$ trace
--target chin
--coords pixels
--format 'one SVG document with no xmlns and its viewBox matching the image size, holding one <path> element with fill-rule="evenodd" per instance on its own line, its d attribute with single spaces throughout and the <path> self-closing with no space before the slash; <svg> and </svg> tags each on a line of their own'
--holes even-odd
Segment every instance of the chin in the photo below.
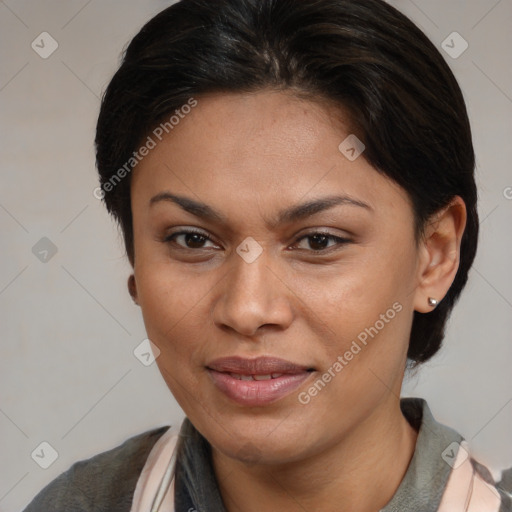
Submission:
<svg viewBox="0 0 512 512">
<path fill-rule="evenodd" d="M 297 440 L 304 438 L 305 421 L 298 422 L 291 419 L 287 424 L 287 414 L 271 417 L 256 417 L 252 415 L 244 416 L 240 415 L 225 417 L 220 420 L 214 421 L 209 417 L 203 417 L 197 422 L 190 418 L 195 427 L 209 442 L 213 447 L 226 456 L 248 464 L 285 464 L 301 458 L 306 455 L 306 447 L 301 441 L 300 445 Z"/>
</svg>

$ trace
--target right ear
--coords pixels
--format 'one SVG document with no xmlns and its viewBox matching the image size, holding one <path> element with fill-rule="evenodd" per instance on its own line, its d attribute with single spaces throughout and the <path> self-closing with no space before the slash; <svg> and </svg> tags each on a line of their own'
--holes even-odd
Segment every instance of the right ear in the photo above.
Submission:
<svg viewBox="0 0 512 512">
<path fill-rule="evenodd" d="M 131 274 L 128 279 L 128 289 L 129 293 L 133 300 L 135 304 L 139 305 L 137 298 L 137 291 L 135 278 L 134 274 Z"/>
</svg>

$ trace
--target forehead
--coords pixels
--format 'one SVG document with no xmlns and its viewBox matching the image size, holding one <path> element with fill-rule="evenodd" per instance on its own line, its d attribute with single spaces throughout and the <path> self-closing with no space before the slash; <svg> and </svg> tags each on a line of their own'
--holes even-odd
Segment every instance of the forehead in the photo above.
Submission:
<svg viewBox="0 0 512 512">
<path fill-rule="evenodd" d="M 349 132 L 347 116 L 324 104 L 300 98 L 288 91 L 263 90 L 254 93 L 222 94 L 212 94 L 198 99 L 198 104 L 176 128 L 183 136 L 201 140 L 201 149 L 216 155 L 224 154 L 255 157 L 284 158 L 289 160 L 318 159 L 325 151 L 326 144 L 336 143 L 341 135 Z"/>
<path fill-rule="evenodd" d="M 199 196 L 203 201 L 219 205 L 219 200 L 236 202 L 238 198 L 247 202 L 250 197 L 257 201 L 260 207 L 276 202 L 292 203 L 297 200 L 334 192 L 361 198 L 369 204 L 386 201 L 391 205 L 396 201 L 397 194 L 406 198 L 402 189 L 377 171 L 361 156 L 351 162 L 339 149 L 340 144 L 350 135 L 349 118 L 340 110 L 319 102 L 301 99 L 287 92 L 261 91 L 256 93 L 232 94 L 215 94 L 197 98 L 197 105 L 176 124 L 135 168 L 132 178 L 132 194 L 136 199 L 142 196 L 147 200 L 164 191 L 178 191 Z"/>
</svg>

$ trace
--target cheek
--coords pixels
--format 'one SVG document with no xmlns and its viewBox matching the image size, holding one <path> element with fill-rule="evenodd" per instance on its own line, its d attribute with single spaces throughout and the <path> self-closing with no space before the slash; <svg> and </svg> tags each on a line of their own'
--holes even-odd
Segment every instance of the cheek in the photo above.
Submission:
<svg viewBox="0 0 512 512">
<path fill-rule="evenodd" d="M 204 306 L 210 286 L 202 287 L 202 280 L 196 279 L 191 287 L 189 278 L 178 272 L 171 272 L 168 265 L 152 265 L 145 268 L 141 265 L 138 269 L 137 284 L 141 309 L 148 338 L 159 348 L 160 353 L 156 360 L 160 372 L 169 389 L 181 407 L 186 411 L 203 401 L 198 394 L 201 375 L 204 371 L 197 362 L 204 360 L 204 353 L 205 342 L 209 337 L 206 329 Z"/>
<path fill-rule="evenodd" d="M 353 261 L 351 265 L 325 279 L 321 286 L 312 280 L 303 292 L 308 298 L 308 307 L 317 314 L 308 317 L 313 324 L 309 326 L 310 330 L 324 334 L 321 338 L 325 366 L 324 371 L 331 368 L 341 355 L 343 371 L 335 374 L 344 374 L 349 382 L 343 385 L 368 387 L 376 378 L 372 372 L 387 382 L 392 380 L 403 363 L 407 348 L 412 320 L 412 305 L 413 295 L 409 292 L 413 286 L 415 263 L 414 246 L 386 246 L 379 251 L 366 250 L 364 256 Z M 335 379 L 341 383 L 345 378 Z"/>
<path fill-rule="evenodd" d="M 205 340 L 205 334 L 201 332 L 205 317 L 204 306 L 208 298 L 208 293 L 211 287 L 204 279 L 194 279 L 194 285 L 191 287 L 191 277 L 186 275 L 182 272 L 172 271 L 168 262 L 163 264 L 140 265 L 136 270 L 136 275 L 139 300 L 148 337 L 161 349 L 161 359 L 166 361 L 174 367 L 178 366 L 178 359 L 189 356 L 201 346 L 201 340 Z"/>
<path fill-rule="evenodd" d="M 390 256 L 385 257 L 377 255 L 370 258 L 362 257 L 343 268 L 335 271 L 320 280 L 316 277 L 298 280 L 302 288 L 299 295 L 305 298 L 305 302 L 312 312 L 316 312 L 316 318 L 334 331 L 333 336 L 339 335 L 344 339 L 356 336 L 361 330 L 372 325 L 397 301 L 402 304 L 408 293 L 411 272 L 406 268 L 406 262 L 397 262 Z M 315 315 L 308 314 L 310 319 L 314 319 Z"/>
</svg>

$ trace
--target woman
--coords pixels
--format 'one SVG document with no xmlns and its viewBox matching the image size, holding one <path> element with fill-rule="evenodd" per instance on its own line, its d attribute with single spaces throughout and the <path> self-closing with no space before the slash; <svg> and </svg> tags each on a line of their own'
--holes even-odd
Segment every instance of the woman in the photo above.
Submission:
<svg viewBox="0 0 512 512">
<path fill-rule="evenodd" d="M 183 0 L 155 16 L 132 41 L 103 98 L 96 134 L 97 163 L 102 185 L 96 191 L 120 224 L 133 273 L 128 280 L 129 292 L 141 309 L 161 374 L 187 417 L 178 431 L 164 427 L 140 434 L 114 449 L 78 463 L 40 492 L 26 510 L 231 511 L 497 511 L 512 510 L 511 497 L 471 455 L 460 434 L 436 422 L 423 399 L 399 399 L 405 368 L 428 361 L 441 347 L 446 321 L 465 284 L 477 248 L 478 224 L 471 131 L 461 90 L 442 56 L 415 24 L 381 0 Z"/>
</svg>

